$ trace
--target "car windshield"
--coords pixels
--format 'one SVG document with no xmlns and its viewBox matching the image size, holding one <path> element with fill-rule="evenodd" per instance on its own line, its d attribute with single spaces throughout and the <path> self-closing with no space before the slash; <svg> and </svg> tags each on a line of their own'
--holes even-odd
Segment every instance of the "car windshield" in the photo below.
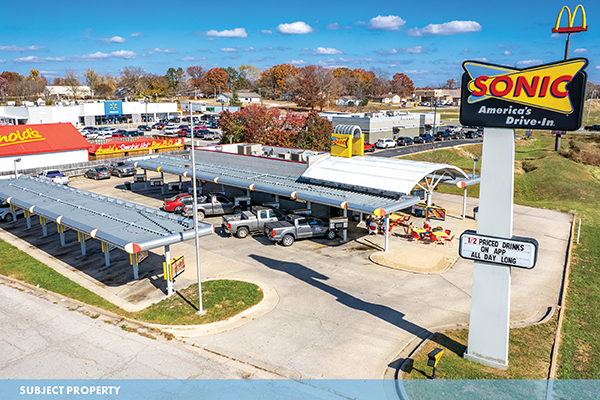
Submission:
<svg viewBox="0 0 600 400">
<path fill-rule="evenodd" d="M 172 196 L 171 198 L 167 199 L 172 202 L 177 200 L 180 196 L 178 195 L 174 195 L 176 196 Z"/>
<path fill-rule="evenodd" d="M 108 172 L 107 168 L 105 167 L 101 167 L 96 169 L 98 170 L 96 171 L 101 172 Z"/>
</svg>

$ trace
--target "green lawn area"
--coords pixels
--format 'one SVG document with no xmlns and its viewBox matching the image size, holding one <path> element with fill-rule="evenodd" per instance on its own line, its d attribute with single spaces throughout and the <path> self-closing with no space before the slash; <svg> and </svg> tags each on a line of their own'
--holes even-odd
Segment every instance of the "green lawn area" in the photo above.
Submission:
<svg viewBox="0 0 600 400">
<path fill-rule="evenodd" d="M 195 315 L 199 304 L 197 284 L 192 285 L 153 305 L 139 312 L 131 313 L 125 311 L 96 294 L 84 288 L 22 251 L 0 240 L 0 274 L 17 279 L 72 299 L 130 318 L 143 322 L 172 325 L 185 325 L 202 324 L 225 320 L 260 302 L 263 297 L 263 292 L 257 285 L 246 282 L 227 280 L 218 280 L 202 282 L 203 307 L 206 311 L 206 315 Z"/>
<path fill-rule="evenodd" d="M 597 361 L 600 348 L 600 263 L 600 215 L 597 211 L 600 207 L 600 167 L 575 162 L 554 152 L 554 137 L 547 133 L 534 131 L 535 141 L 518 140 L 516 144 L 515 165 L 515 204 L 560 211 L 575 214 L 577 220 L 581 218 L 580 244 L 573 243 L 572 258 L 558 363 L 558 377 L 562 379 L 600 379 L 600 365 Z M 444 368 L 441 360 L 437 375 L 450 379 L 461 379 L 489 377 L 531 379 L 535 377 L 547 377 L 548 369 L 547 361 L 551 351 L 555 323 L 554 319 L 548 324 L 510 330 L 510 345 L 509 368 L 504 374 L 463 359 L 451 349 L 446 350 L 443 357 L 451 366 Z M 412 155 L 406 158 L 425 161 L 443 162 L 459 166 L 470 172 L 472 167 L 472 160 L 467 153 L 479 157 L 481 153 L 481 145 L 462 146 L 462 150 L 450 149 Z M 534 345 L 540 360 L 517 371 L 511 370 L 512 366 L 526 365 L 520 361 L 521 355 L 529 354 Z M 561 149 L 569 148 L 569 141 L 594 140 L 588 134 L 569 134 L 562 137 Z M 465 347 L 467 343 L 467 330 L 442 333 L 451 338 L 454 346 L 458 343 Z M 440 192 L 461 194 L 463 189 L 447 186 L 440 186 Z M 600 112 L 591 111 L 590 124 L 600 119 Z M 469 188 L 468 196 L 478 197 L 478 187 Z M 423 370 L 418 361 L 425 351 L 414 357 L 417 370 Z M 411 378 L 420 378 L 419 374 L 410 373 Z M 529 368 L 538 370 L 524 373 Z M 434 343 L 438 347 L 444 346 Z M 425 370 L 430 373 L 431 368 Z"/>
</svg>

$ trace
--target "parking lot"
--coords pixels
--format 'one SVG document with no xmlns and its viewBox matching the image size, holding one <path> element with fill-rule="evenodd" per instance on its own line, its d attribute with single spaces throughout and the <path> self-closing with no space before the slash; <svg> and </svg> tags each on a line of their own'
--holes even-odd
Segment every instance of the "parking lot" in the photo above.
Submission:
<svg viewBox="0 0 600 400">
<path fill-rule="evenodd" d="M 224 235 L 220 227 L 221 217 L 210 217 L 205 220 L 217 227 L 216 234 L 200 239 L 200 260 L 203 279 L 236 279 L 254 282 L 263 288 L 266 298 L 257 312 L 249 314 L 233 323 L 223 323 L 179 333 L 185 341 L 233 359 L 239 360 L 289 378 L 376 379 L 383 377 L 388 365 L 416 338 L 437 330 L 467 326 L 469 319 L 473 262 L 458 258 L 457 238 L 453 247 L 428 245 L 408 241 L 400 231 L 390 237 L 390 252 L 383 253 L 383 236 L 367 236 L 364 224 L 355 221 L 349 232 L 349 241 L 319 239 L 299 241 L 289 248 L 274 244 L 259 235 L 241 239 Z M 127 310 L 141 309 L 166 297 L 166 284 L 162 277 L 163 254 L 154 252 L 140 264 L 140 281 L 133 281 L 128 255 L 118 250 L 111 253 L 111 267 L 105 267 L 99 243 L 89 243 L 87 256 L 81 256 L 75 232 L 66 232 L 67 245 L 61 248 L 55 226 L 48 228 L 49 237 L 42 238 L 38 221 L 32 219 L 32 229 L 26 230 L 24 218 L 3 225 L 2 239 L 14 244 L 72 279 Z M 540 244 L 538 265 L 532 270 L 513 268 L 512 281 L 511 320 L 515 325 L 539 321 L 557 301 L 570 229 L 571 215 L 515 205 L 514 235 L 537 238 Z M 125 190 L 125 182 L 132 178 L 113 178 L 103 181 L 86 180 L 80 177 L 71 182 L 71 186 L 159 209 L 165 197 L 158 188 L 140 192 Z M 475 229 L 476 221 L 470 216 L 462 221 L 462 197 L 435 193 L 435 203 L 448 209 L 448 218 L 439 224 L 459 235 L 464 229 Z M 171 257 L 185 255 L 186 271 L 175 281 L 175 290 L 197 282 L 194 241 L 171 245 Z M 468 199 L 468 211 L 478 204 L 476 199 Z M 165 182 L 176 181 L 177 177 L 165 175 Z M 415 224 L 422 224 L 423 219 L 415 218 Z"/>
</svg>

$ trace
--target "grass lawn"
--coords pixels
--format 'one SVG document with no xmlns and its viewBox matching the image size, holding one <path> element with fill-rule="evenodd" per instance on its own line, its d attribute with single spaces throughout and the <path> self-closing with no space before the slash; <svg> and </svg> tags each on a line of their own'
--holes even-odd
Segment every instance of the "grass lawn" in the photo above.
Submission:
<svg viewBox="0 0 600 400">
<path fill-rule="evenodd" d="M 72 299 L 130 318 L 143 322 L 172 325 L 179 325 L 202 324 L 225 320 L 260 302 L 263 297 L 263 292 L 257 285 L 246 282 L 226 280 L 207 281 L 202 283 L 203 295 L 203 309 L 207 311 L 205 315 L 200 316 L 195 314 L 199 304 L 197 284 L 192 285 L 153 305 L 139 312 L 131 313 L 125 311 L 96 294 L 86 289 L 30 256 L 5 242 L 0 240 L 0 274 L 20 280 Z"/>
<path fill-rule="evenodd" d="M 581 218 L 580 244 L 572 244 L 572 258 L 558 360 L 558 377 L 562 379 L 600 379 L 600 365 L 597 361 L 600 353 L 600 275 L 600 215 L 597 211 L 600 207 L 600 167 L 582 164 L 561 156 L 554 151 L 554 137 L 547 132 L 534 131 L 535 141 L 516 140 L 514 204 L 574 213 L 577 220 Z M 545 360 L 550 354 L 556 321 L 552 319 L 548 324 L 510 330 L 510 343 L 509 368 L 506 372 L 496 371 L 464 359 L 451 349 L 446 350 L 438 369 L 438 376 L 453 379 L 481 378 L 485 377 L 529 379 L 535 377 L 547 377 L 548 367 Z M 482 145 L 468 145 L 459 150 L 448 149 L 404 157 L 410 159 L 449 163 L 471 171 L 473 163 L 468 154 L 480 157 Z M 564 135 L 561 144 L 561 149 L 567 149 L 571 146 L 581 147 L 595 139 L 594 135 L 576 133 Z M 521 355 L 529 354 L 534 345 L 541 359 L 529 366 L 520 361 Z M 467 330 L 442 333 L 466 347 Z M 416 369 L 430 372 L 431 368 L 420 367 L 418 360 L 428 352 L 426 348 L 414 357 Z M 439 192 L 462 194 L 462 189 L 448 186 L 439 186 Z M 600 112 L 590 112 L 590 124 L 600 121 Z M 468 196 L 478 197 L 478 186 L 468 189 Z M 420 378 L 423 374 L 411 372 L 410 378 Z M 596 145 L 595 152 L 600 154 L 600 146 Z M 536 332 L 534 341 L 529 330 Z M 589 151 L 594 151 L 592 146 L 588 146 Z M 531 368 L 537 371 L 524 371 Z"/>
</svg>

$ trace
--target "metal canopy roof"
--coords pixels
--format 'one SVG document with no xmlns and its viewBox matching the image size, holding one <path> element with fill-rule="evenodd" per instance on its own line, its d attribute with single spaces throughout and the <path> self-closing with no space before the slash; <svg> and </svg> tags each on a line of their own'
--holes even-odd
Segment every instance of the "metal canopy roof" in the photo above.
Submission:
<svg viewBox="0 0 600 400">
<path fill-rule="evenodd" d="M 377 209 L 382 209 L 389 213 L 409 207 L 419 202 L 419 198 L 401 193 L 394 195 L 373 194 L 367 192 L 335 187 L 335 185 L 316 184 L 301 178 L 260 172 L 201 162 L 196 161 L 196 174 L 197 178 L 240 188 L 259 191 L 293 198 L 360 212 L 372 213 Z M 158 155 L 125 160 L 126 164 L 133 165 L 144 169 L 170 173 L 192 178 L 191 160 L 182 159 Z"/>
<path fill-rule="evenodd" d="M 50 181 L 22 175 L 17 179 L 0 180 L 0 198 L 14 205 L 86 234 L 94 238 L 113 245 L 132 254 L 194 238 L 193 220 L 167 213 L 140 205 L 50 182 Z M 199 236 L 210 235 L 214 229 L 211 224 L 199 223 Z"/>
<path fill-rule="evenodd" d="M 470 179 L 462 170 L 452 165 L 377 157 L 356 156 L 351 158 L 331 157 L 319 160 L 302 174 L 303 178 L 313 180 L 335 182 L 346 185 L 359 186 L 367 188 L 400 193 L 411 193 L 415 185 L 427 177 L 435 179 L 461 181 Z"/>
</svg>

